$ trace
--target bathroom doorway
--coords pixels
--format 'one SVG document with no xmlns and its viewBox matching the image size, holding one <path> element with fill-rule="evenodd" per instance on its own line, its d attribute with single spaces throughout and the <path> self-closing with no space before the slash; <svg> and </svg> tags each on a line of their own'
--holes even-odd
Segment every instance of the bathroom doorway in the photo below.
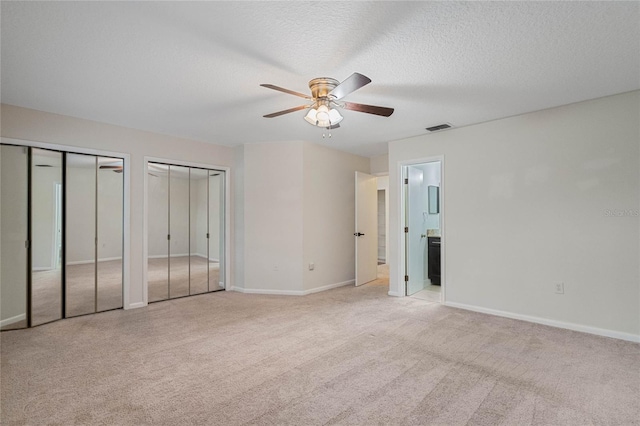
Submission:
<svg viewBox="0 0 640 426">
<path fill-rule="evenodd" d="M 442 246 L 442 163 L 441 159 L 403 166 L 403 185 L 404 191 L 403 216 L 404 239 L 405 295 L 434 302 L 443 302 L 442 258 L 441 254 Z"/>
</svg>

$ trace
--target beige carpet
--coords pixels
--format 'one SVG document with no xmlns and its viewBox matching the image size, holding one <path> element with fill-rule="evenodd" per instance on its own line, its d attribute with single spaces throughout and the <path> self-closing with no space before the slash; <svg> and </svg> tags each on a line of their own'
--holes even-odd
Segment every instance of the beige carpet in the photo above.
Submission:
<svg viewBox="0 0 640 426">
<path fill-rule="evenodd" d="M 171 298 L 179 297 L 224 289 L 219 284 L 219 262 L 208 262 L 204 258 L 193 256 L 189 265 L 189 256 L 171 258 Z M 34 271 L 32 281 L 33 290 L 32 307 L 32 325 L 38 325 L 61 318 L 61 270 L 50 270 L 48 271 Z M 67 265 L 67 285 L 66 318 L 95 312 L 95 264 Z M 122 307 L 122 260 L 98 262 L 97 311 L 99 312 Z M 150 259 L 148 272 L 149 282 L 149 301 L 154 301 L 168 299 L 168 275 L 167 259 Z M 26 327 L 26 319 L 3 327 L 3 331 Z M 189 282 L 189 266 L 191 273 L 191 282 Z M 209 267 L 209 276 L 206 272 Z"/>
<path fill-rule="evenodd" d="M 534 425 L 640 424 L 640 345 L 455 309 L 416 299 L 388 297 L 384 278 L 358 288 L 350 286 L 302 297 L 272 296 L 220 292 L 156 303 L 141 309 L 109 312 L 64 320 L 26 330 L 1 333 L 1 406 L 2 425 L 145 425 L 228 425 L 249 424 L 270 425 L 381 424 L 404 425 Z"/>
</svg>

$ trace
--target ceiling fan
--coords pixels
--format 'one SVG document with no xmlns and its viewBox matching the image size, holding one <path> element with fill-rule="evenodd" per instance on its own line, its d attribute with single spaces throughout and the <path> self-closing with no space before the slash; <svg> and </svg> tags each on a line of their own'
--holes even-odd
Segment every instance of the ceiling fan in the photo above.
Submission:
<svg viewBox="0 0 640 426">
<path fill-rule="evenodd" d="M 349 110 L 388 117 L 394 112 L 393 108 L 368 105 L 341 101 L 341 99 L 371 82 L 370 78 L 358 73 L 354 73 L 342 82 L 340 82 L 332 78 L 324 77 L 312 79 L 308 84 L 311 91 L 311 96 L 270 84 L 261 84 L 260 86 L 297 96 L 312 101 L 308 104 L 265 115 L 264 118 L 272 118 L 300 110 L 309 109 L 304 119 L 312 125 L 329 129 L 337 129 L 343 118 L 335 107 L 343 108 Z"/>
<path fill-rule="evenodd" d="M 115 173 L 123 173 L 123 167 L 122 162 L 116 162 L 109 164 L 100 165 L 98 169 L 105 170 L 110 170 L 114 172 Z M 158 177 L 159 176 L 153 173 L 149 172 L 148 173 L 148 174 L 154 177 Z M 149 165 L 152 166 L 154 165 Z"/>
</svg>

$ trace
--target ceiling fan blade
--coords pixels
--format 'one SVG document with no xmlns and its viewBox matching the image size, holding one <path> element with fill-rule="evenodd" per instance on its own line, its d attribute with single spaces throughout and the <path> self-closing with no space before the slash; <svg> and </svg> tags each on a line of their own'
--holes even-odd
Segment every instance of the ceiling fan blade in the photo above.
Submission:
<svg viewBox="0 0 640 426">
<path fill-rule="evenodd" d="M 341 106 L 346 109 L 350 110 L 372 114 L 381 116 L 388 117 L 394 112 L 394 109 L 392 108 L 368 105 L 356 103 L 344 102 Z"/>
<path fill-rule="evenodd" d="M 313 99 L 310 96 L 297 92 L 277 86 L 269 84 L 261 84 L 260 86 L 267 88 L 268 88 L 282 92 L 293 95 L 301 97 L 307 99 Z"/>
<path fill-rule="evenodd" d="M 353 92 L 370 83 L 372 81 L 367 77 L 358 73 L 354 73 L 342 82 L 337 86 L 329 93 L 334 99 L 338 100 Z"/>
<path fill-rule="evenodd" d="M 327 129 L 331 130 L 335 129 L 340 128 L 340 124 L 339 123 L 328 127 Z"/>
<path fill-rule="evenodd" d="M 307 105 L 304 105 L 300 106 L 285 110 L 265 115 L 262 117 L 268 118 L 272 118 L 280 116 L 289 113 L 309 108 L 311 106 Z"/>
</svg>

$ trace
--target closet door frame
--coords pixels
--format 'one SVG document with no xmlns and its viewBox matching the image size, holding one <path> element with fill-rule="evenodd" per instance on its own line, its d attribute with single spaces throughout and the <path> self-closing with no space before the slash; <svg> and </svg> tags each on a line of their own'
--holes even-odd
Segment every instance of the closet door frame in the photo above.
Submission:
<svg viewBox="0 0 640 426">
<path fill-rule="evenodd" d="M 150 163 L 158 163 L 171 166 L 176 166 L 196 168 L 224 172 L 225 176 L 224 187 L 224 234 L 223 238 L 224 244 L 224 279 L 225 286 L 224 290 L 227 291 L 234 289 L 230 280 L 230 246 L 229 242 L 230 230 L 230 174 L 231 168 L 227 166 L 222 166 L 218 165 L 175 160 L 149 156 L 144 156 L 144 194 L 143 217 L 143 287 L 143 293 L 144 305 L 148 304 L 148 230 L 148 216 L 149 212 L 148 199 L 148 185 L 149 177 L 147 172 Z"/>
<path fill-rule="evenodd" d="M 53 151 L 62 152 L 63 164 L 62 182 L 63 186 L 62 197 L 63 206 L 66 206 L 65 167 L 67 153 L 92 155 L 98 157 L 111 157 L 123 160 L 123 226 L 123 245 L 122 249 L 123 265 L 122 289 L 123 293 L 123 309 L 129 309 L 144 306 L 147 302 L 131 304 L 129 295 L 130 291 L 130 172 L 131 159 L 129 154 L 111 151 L 92 149 L 59 144 L 2 137 L 0 141 L 4 144 L 43 149 Z M 29 248 L 27 263 L 29 270 L 27 286 L 27 295 L 28 299 L 27 312 L 28 327 L 31 327 L 31 274 L 32 261 Z M 62 290 L 63 320 L 66 299 L 64 282 L 65 278 L 66 250 L 62 250 Z M 31 211 L 31 171 L 29 166 L 28 185 L 28 210 Z M 65 237 L 66 222 L 64 207 L 62 215 L 63 227 L 62 239 L 63 249 L 66 245 Z M 32 240 L 30 219 L 28 229 L 28 241 Z M 29 165 L 31 165 L 31 149 L 29 149 Z"/>
</svg>

